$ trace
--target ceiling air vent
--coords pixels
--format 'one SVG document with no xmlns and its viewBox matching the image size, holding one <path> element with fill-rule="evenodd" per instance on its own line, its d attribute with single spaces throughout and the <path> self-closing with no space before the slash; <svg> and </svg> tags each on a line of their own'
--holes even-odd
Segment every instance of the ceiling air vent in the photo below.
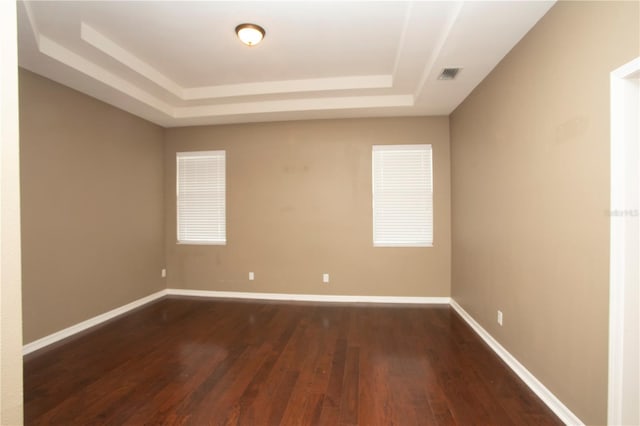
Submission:
<svg viewBox="0 0 640 426">
<path fill-rule="evenodd" d="M 438 78 L 440 80 L 453 80 L 461 70 L 461 68 L 444 68 Z"/>
</svg>

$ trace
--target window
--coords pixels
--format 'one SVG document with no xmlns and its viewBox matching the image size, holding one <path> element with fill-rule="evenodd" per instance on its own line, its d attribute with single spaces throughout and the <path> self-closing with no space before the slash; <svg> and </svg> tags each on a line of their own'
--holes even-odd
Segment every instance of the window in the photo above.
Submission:
<svg viewBox="0 0 640 426">
<path fill-rule="evenodd" d="M 373 219 L 373 246 L 403 246 L 424 247 L 433 245 L 433 203 L 432 152 L 431 145 L 381 145 L 373 146 L 372 159 Z"/>
<path fill-rule="evenodd" d="M 225 157 L 225 151 L 208 151 L 204 152 L 180 152 L 176 154 L 177 166 L 177 237 L 178 243 L 193 244 L 226 244 Z"/>
</svg>

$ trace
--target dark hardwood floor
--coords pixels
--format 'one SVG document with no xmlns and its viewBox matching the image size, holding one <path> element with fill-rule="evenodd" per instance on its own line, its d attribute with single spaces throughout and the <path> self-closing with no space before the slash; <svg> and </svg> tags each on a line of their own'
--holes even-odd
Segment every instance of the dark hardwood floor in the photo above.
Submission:
<svg viewBox="0 0 640 426">
<path fill-rule="evenodd" d="M 525 386 L 448 306 L 395 306 L 339 305 L 167 298 L 25 358 L 25 424 L 88 425 L 236 425 L 491 425 L 562 424 L 557 417 Z"/>
</svg>

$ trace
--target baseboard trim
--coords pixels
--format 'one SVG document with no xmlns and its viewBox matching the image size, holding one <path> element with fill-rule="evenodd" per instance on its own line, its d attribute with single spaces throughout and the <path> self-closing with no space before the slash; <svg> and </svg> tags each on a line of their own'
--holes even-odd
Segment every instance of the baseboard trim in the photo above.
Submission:
<svg viewBox="0 0 640 426">
<path fill-rule="evenodd" d="M 566 425 L 583 425 L 585 424 L 494 338 L 461 307 L 452 297 L 413 297 L 379 296 L 335 295 L 323 295 L 276 293 L 263 293 L 173 289 L 165 289 L 94 317 L 39 339 L 23 346 L 23 355 L 29 354 L 66 338 L 166 296 L 184 296 L 208 298 L 226 298 L 260 300 L 295 301 L 349 303 L 404 304 L 439 304 L 450 305 L 487 344 Z"/>
<path fill-rule="evenodd" d="M 90 328 L 168 295 L 210 298 L 228 298 L 262 300 L 297 301 L 353 303 L 424 304 L 450 304 L 450 297 L 411 297 L 375 296 L 326 295 L 266 293 L 215 291 L 177 289 L 165 289 L 104 313 L 49 335 L 27 344 L 23 346 L 23 356 L 31 353 L 85 330 Z"/>
<path fill-rule="evenodd" d="M 242 299 L 265 300 L 290 301 L 325 302 L 346 303 L 375 303 L 382 304 L 386 303 L 393 304 L 450 304 L 450 297 L 409 297 L 387 296 L 369 296 L 347 295 L 324 295 L 302 294 L 274 293 L 242 292 L 218 291 L 198 290 L 176 289 L 167 289 L 167 295 L 186 296 L 209 298 L 229 298 Z"/>
<path fill-rule="evenodd" d="M 566 425 L 584 426 L 583 422 L 568 408 L 547 388 L 493 337 L 469 314 L 452 298 L 450 302 L 451 306 L 467 323 L 489 346 L 524 382 Z"/>
<path fill-rule="evenodd" d="M 23 346 L 23 356 L 31 353 L 66 338 L 128 312 L 163 297 L 167 294 L 167 290 L 165 289 L 139 299 L 127 304 L 86 320 L 34 341 Z"/>
</svg>

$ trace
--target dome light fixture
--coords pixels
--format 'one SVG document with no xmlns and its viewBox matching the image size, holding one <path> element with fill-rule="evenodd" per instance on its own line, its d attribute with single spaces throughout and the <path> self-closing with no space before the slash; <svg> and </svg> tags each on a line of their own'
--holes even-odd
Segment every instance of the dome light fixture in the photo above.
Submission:
<svg viewBox="0 0 640 426">
<path fill-rule="evenodd" d="M 245 44 L 251 47 L 256 45 L 262 41 L 265 35 L 265 30 L 261 26 L 254 24 L 248 23 L 244 23 L 239 25 L 234 29 L 239 39 Z"/>
</svg>

